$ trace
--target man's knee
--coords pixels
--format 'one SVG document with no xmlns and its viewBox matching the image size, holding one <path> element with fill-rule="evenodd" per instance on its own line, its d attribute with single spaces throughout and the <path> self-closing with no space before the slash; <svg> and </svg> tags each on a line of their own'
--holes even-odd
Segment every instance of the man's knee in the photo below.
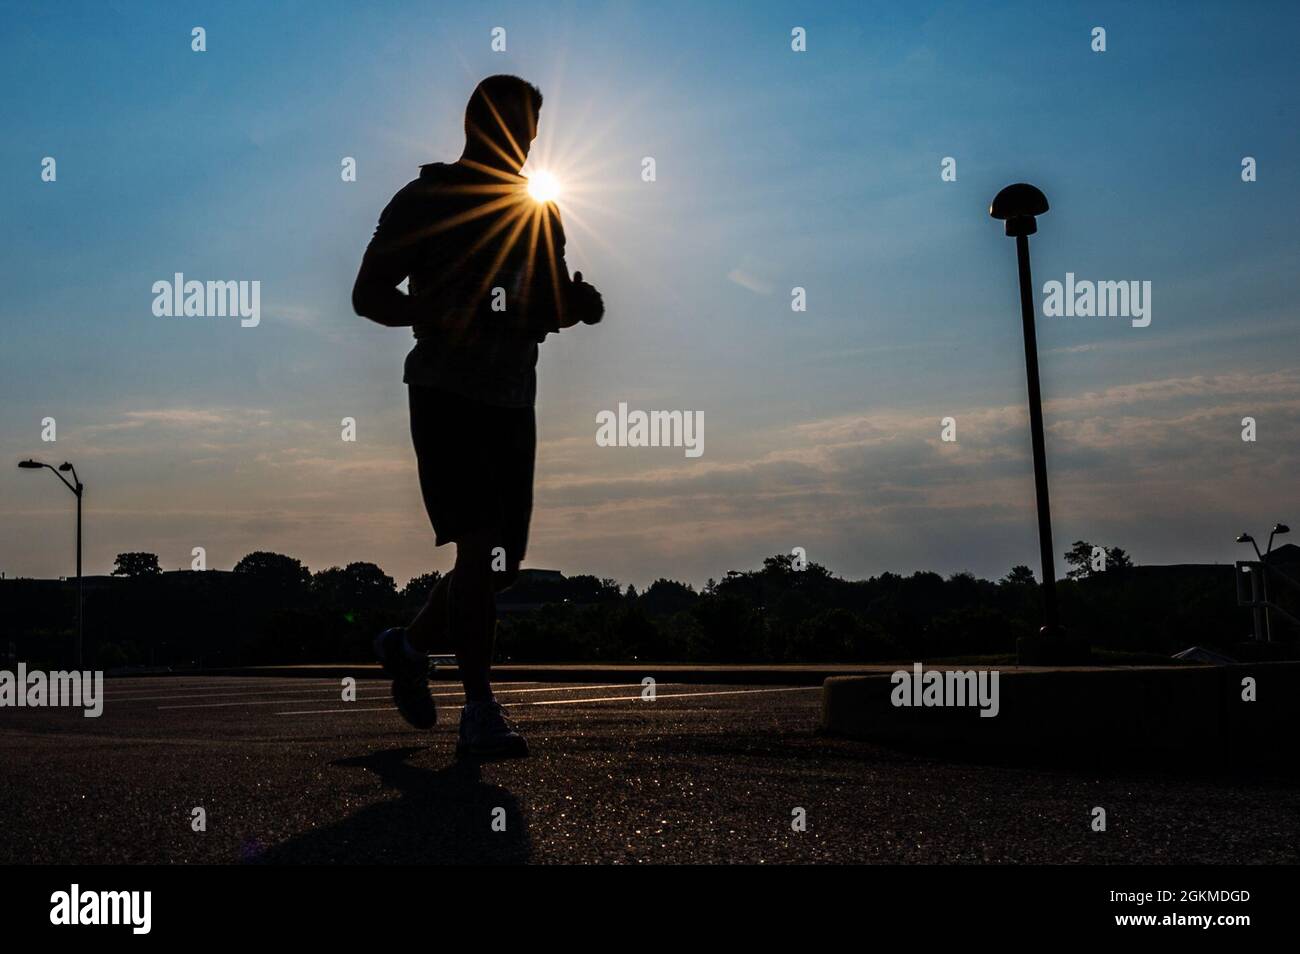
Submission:
<svg viewBox="0 0 1300 954">
<path fill-rule="evenodd" d="M 493 591 L 501 591 L 516 582 L 519 574 L 519 559 L 502 543 L 500 533 L 495 531 L 484 531 L 468 534 L 457 541 L 457 557 L 454 572 L 463 580 L 487 583 Z"/>
</svg>

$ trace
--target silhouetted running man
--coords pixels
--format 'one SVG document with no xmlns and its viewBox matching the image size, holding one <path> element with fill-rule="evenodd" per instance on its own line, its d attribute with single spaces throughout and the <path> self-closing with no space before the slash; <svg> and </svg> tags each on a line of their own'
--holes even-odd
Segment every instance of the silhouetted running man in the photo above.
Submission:
<svg viewBox="0 0 1300 954">
<path fill-rule="evenodd" d="M 480 82 L 465 113 L 466 146 L 458 162 L 428 164 L 387 205 L 364 257 L 353 292 L 355 312 L 388 327 L 412 326 L 417 343 L 404 364 L 421 493 L 439 545 L 456 543 L 455 567 L 435 585 L 426 604 L 407 627 L 385 630 L 375 641 L 376 654 L 393 680 L 393 697 L 402 716 L 417 729 L 433 727 L 437 716 L 428 681 L 428 652 L 449 642 L 456 653 L 467 699 L 461 717 L 458 754 L 485 757 L 527 756 L 527 744 L 506 719 L 490 688 L 490 667 L 496 623 L 495 593 L 515 581 L 525 551 L 531 515 L 536 437 L 534 410 L 538 345 L 547 335 L 580 322 L 594 324 L 603 317 L 603 301 L 595 288 L 567 271 L 564 235 L 557 207 L 531 199 L 520 173 L 535 135 L 543 98 L 539 90 L 518 77 L 497 74 Z M 397 287 L 409 278 L 408 295 Z"/>
</svg>

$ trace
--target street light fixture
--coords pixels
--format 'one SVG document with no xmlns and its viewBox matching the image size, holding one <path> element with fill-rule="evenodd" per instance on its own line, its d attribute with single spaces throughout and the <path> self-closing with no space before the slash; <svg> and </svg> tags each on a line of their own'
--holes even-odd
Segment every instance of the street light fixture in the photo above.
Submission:
<svg viewBox="0 0 1300 954">
<path fill-rule="evenodd" d="M 77 595 L 77 620 L 75 650 L 75 666 L 79 671 L 82 667 L 83 640 L 84 596 L 82 570 L 82 502 L 84 491 L 84 485 L 79 479 L 73 465 L 66 461 L 56 468 L 52 465 L 31 459 L 19 461 L 18 468 L 31 470 L 47 468 L 75 495 L 77 503 L 76 556 Z M 64 477 L 63 473 L 72 473 L 72 482 Z"/>
<path fill-rule="evenodd" d="M 1259 624 L 1261 615 L 1263 620 L 1263 630 L 1267 640 L 1271 642 L 1271 620 L 1268 603 L 1267 557 L 1271 554 L 1274 536 L 1290 533 L 1288 524 L 1275 523 L 1270 533 L 1266 550 L 1261 554 L 1252 535 L 1246 532 L 1239 534 L 1234 542 L 1251 544 L 1259 562 L 1258 583 L 1264 604 L 1262 610 L 1257 605 L 1254 610 L 1255 614 L 1256 639 L 1260 630 Z M 1252 587 L 1257 585 L 1252 581 Z M 1274 572 L 1281 572 L 1275 569 Z"/>
</svg>

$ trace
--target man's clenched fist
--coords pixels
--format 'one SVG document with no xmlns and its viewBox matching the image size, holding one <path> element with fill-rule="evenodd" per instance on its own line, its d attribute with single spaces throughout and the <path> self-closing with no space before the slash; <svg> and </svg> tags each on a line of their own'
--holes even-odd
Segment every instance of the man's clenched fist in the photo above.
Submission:
<svg viewBox="0 0 1300 954">
<path fill-rule="evenodd" d="M 604 314 L 603 298 L 594 286 L 584 281 L 582 277 L 582 273 L 579 271 L 574 273 L 574 279 L 570 291 L 570 306 L 576 318 L 586 324 L 592 325 L 600 322 Z"/>
</svg>

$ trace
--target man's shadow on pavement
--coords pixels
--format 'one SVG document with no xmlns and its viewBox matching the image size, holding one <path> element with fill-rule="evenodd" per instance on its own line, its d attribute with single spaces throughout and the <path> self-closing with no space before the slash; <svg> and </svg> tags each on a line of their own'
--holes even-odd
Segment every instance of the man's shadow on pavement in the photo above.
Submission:
<svg viewBox="0 0 1300 954">
<path fill-rule="evenodd" d="M 406 747 L 333 761 L 330 765 L 375 771 L 384 787 L 399 790 L 401 797 L 368 806 L 340 822 L 297 836 L 250 859 L 261 864 L 502 864 L 527 863 L 531 854 L 531 841 L 516 799 L 506 789 L 482 782 L 479 764 L 459 761 L 438 771 L 412 766 L 407 760 L 425 748 Z M 500 829 L 502 813 L 503 808 L 505 831 Z"/>
</svg>

